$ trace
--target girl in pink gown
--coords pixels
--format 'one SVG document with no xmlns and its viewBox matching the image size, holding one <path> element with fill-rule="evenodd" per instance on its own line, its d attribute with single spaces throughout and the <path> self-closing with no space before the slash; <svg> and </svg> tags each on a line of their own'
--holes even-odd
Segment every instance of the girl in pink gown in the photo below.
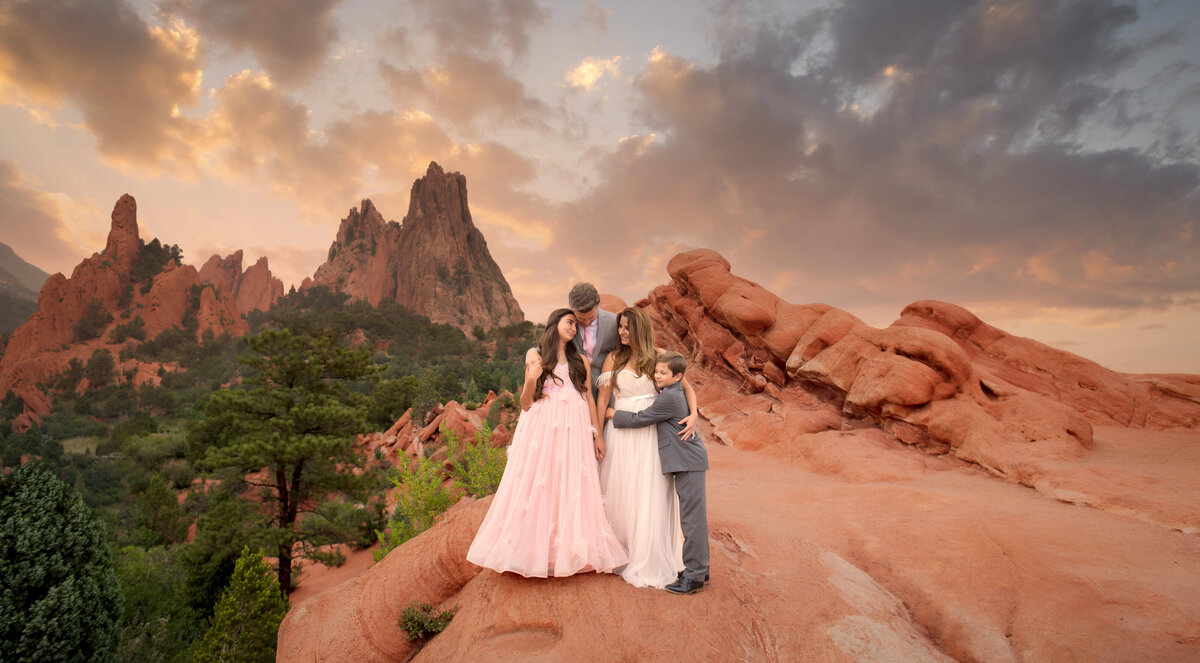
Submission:
<svg viewBox="0 0 1200 663">
<path fill-rule="evenodd" d="M 597 431 L 588 364 L 569 343 L 576 333 L 576 319 L 568 308 L 553 311 L 538 346 L 526 355 L 526 376 L 521 398 L 522 413 L 514 431 L 504 475 L 483 522 L 466 556 L 469 562 L 501 572 L 512 572 L 528 577 L 562 577 L 585 571 L 609 572 L 629 561 L 606 518 L 596 462 L 605 453 L 604 441 Z"/>
</svg>

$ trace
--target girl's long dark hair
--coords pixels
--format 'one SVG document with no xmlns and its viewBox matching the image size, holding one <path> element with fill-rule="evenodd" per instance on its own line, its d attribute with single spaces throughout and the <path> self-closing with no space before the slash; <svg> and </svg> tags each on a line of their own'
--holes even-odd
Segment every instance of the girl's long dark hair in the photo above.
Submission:
<svg viewBox="0 0 1200 663">
<path fill-rule="evenodd" d="M 534 401 L 540 399 L 545 382 L 548 377 L 561 385 L 562 381 L 554 372 L 558 359 L 559 335 L 556 327 L 562 318 L 574 313 L 568 308 L 554 310 L 550 315 L 538 345 L 538 350 L 541 357 L 543 369 L 535 384 Z M 573 346 L 569 345 L 565 349 L 570 379 L 575 389 L 582 394 L 588 389 L 586 371 L 582 356 Z"/>
</svg>

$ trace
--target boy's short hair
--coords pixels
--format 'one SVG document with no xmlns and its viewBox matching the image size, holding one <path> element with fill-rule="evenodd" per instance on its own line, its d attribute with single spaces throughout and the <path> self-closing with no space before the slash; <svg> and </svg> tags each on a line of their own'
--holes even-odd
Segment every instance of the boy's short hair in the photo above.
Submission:
<svg viewBox="0 0 1200 663">
<path fill-rule="evenodd" d="M 679 352 L 669 351 L 661 354 L 656 358 L 656 363 L 666 364 L 672 375 L 681 375 L 686 371 L 687 365 L 687 361 Z"/>
</svg>

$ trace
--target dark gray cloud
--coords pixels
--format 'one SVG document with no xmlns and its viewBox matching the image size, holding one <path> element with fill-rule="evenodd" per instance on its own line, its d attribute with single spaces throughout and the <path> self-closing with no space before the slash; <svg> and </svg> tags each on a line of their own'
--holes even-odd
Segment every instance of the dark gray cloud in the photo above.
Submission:
<svg viewBox="0 0 1200 663">
<path fill-rule="evenodd" d="M 506 51 L 514 57 L 523 57 L 528 51 L 531 31 L 546 24 L 549 18 L 549 11 L 535 0 L 414 0 L 413 5 L 419 20 L 434 38 L 440 50 L 446 52 L 472 52 L 478 54 L 493 54 L 499 51 Z"/>
<path fill-rule="evenodd" d="M 78 106 L 88 130 L 97 138 L 99 153 L 113 160 L 137 166 L 191 168 L 195 159 L 193 143 L 198 137 L 196 125 L 178 113 L 180 108 L 196 104 L 201 75 L 196 36 L 183 27 L 161 28 L 148 25 L 124 0 L 43 0 L 19 2 L 0 1 L 0 81 L 7 82 L 15 93 L 16 101 L 39 107 L 56 108 L 71 101 Z"/>
<path fill-rule="evenodd" d="M 796 301 L 826 300 L 840 306 L 859 306 L 930 297 L 976 303 L 1024 300 L 1040 306 L 1127 309 L 1200 305 L 1200 242 L 1194 230 L 1200 215 L 1200 164 L 1193 155 L 1196 137 L 1168 120 L 1184 110 L 1134 102 L 1116 78 L 1146 57 L 1153 44 L 1129 35 L 1139 13 L 1127 3 L 1038 0 L 970 4 L 953 0 L 907 3 L 861 0 L 802 15 L 730 19 L 745 13 L 725 11 L 715 37 L 721 56 L 715 64 L 703 66 L 659 52 L 635 78 L 646 136 L 625 143 L 600 162 L 603 183 L 561 212 L 560 246 L 594 246 L 585 268 L 597 278 L 626 284 L 631 277 L 612 256 L 683 245 L 717 247 L 744 274 Z M 1120 136 L 1132 126 L 1174 127 L 1135 147 L 1090 149 L 1090 134 L 1099 128 Z M 1184 92 L 1197 82 L 1194 62 L 1158 72 Z M 1173 100 L 1194 114 L 1199 103 L 1181 94 Z"/>
<path fill-rule="evenodd" d="M 208 39 L 227 44 L 237 50 L 250 51 L 273 79 L 287 85 L 294 85 L 308 80 L 320 67 L 338 40 L 338 34 L 335 10 L 342 0 L 167 0 L 159 6 L 163 14 L 182 16 Z"/>
</svg>

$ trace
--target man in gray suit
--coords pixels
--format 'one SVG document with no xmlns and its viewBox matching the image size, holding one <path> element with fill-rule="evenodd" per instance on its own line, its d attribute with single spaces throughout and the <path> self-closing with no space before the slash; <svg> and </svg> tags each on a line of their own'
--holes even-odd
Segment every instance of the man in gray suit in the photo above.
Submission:
<svg viewBox="0 0 1200 663">
<path fill-rule="evenodd" d="M 673 477 L 674 488 L 679 498 L 680 521 L 684 536 L 683 557 L 685 569 L 674 583 L 664 589 L 677 594 L 689 594 L 703 587 L 709 576 L 709 553 L 706 508 L 705 473 L 708 469 L 707 452 L 697 433 L 686 440 L 680 438 L 681 419 L 688 415 L 689 409 L 681 383 L 687 360 L 677 352 L 667 352 L 659 355 L 654 373 L 655 383 L 661 390 L 651 405 L 639 412 L 615 411 L 610 408 L 607 413 L 616 428 L 635 428 L 656 425 L 659 453 L 662 473 Z"/>
<path fill-rule="evenodd" d="M 604 361 L 608 354 L 617 348 L 618 342 L 616 317 L 614 313 L 599 308 L 599 293 L 593 284 L 585 282 L 574 285 L 568 294 L 568 306 L 576 316 L 578 328 L 574 341 L 577 350 L 584 353 L 590 362 L 593 397 L 598 397 L 598 381 Z"/>
</svg>

